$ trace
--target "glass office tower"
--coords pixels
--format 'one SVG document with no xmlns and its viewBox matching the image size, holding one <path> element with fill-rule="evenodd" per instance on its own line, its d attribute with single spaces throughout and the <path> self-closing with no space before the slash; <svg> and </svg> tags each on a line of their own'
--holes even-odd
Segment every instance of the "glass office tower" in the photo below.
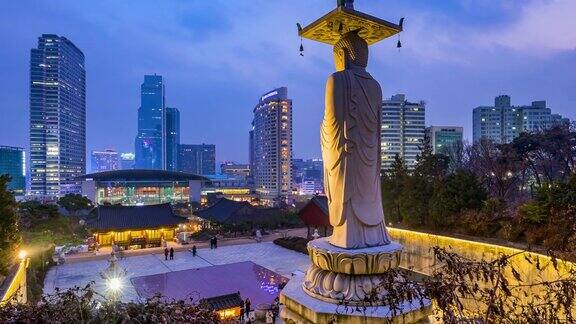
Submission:
<svg viewBox="0 0 576 324">
<path fill-rule="evenodd" d="M 138 133 L 135 142 L 135 169 L 166 169 L 165 158 L 166 147 L 165 122 L 166 115 L 165 102 L 165 88 L 162 76 L 154 75 L 144 75 L 144 81 L 141 86 L 141 105 L 138 111 Z"/>
<path fill-rule="evenodd" d="M 30 194 L 44 196 L 60 196 L 70 193 L 80 193 L 80 183 L 75 179 L 86 173 L 86 109 L 85 82 L 86 78 L 84 54 L 67 38 L 51 34 L 43 34 L 38 40 L 38 47 L 31 50 L 30 69 L 30 181 Z"/>
<path fill-rule="evenodd" d="M 166 169 L 172 171 L 176 171 L 178 167 L 177 160 L 178 162 L 178 150 L 180 142 L 180 117 L 179 110 L 175 108 L 166 108 Z"/>
<path fill-rule="evenodd" d="M 216 173 L 215 168 L 215 145 L 211 144 L 179 144 L 178 171 L 190 173 L 198 175 L 212 175 Z"/>
<path fill-rule="evenodd" d="M 8 184 L 8 190 L 12 191 L 16 195 L 25 195 L 25 174 L 26 170 L 25 163 L 26 159 L 24 149 L 19 147 L 4 146 L 0 146 L 0 175 L 8 174 L 11 178 L 11 180 Z"/>
</svg>

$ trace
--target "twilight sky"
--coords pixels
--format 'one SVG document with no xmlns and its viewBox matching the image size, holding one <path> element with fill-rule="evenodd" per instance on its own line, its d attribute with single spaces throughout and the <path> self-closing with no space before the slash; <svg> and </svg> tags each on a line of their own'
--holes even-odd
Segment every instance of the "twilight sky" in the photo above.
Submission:
<svg viewBox="0 0 576 324">
<path fill-rule="evenodd" d="M 333 71 L 330 46 L 304 41 L 305 57 L 299 57 L 296 22 L 306 25 L 335 7 L 336 0 L 272 0 L 92 1 L 82 0 L 43 1 L 5 0 L 0 11 L 0 72 L 0 145 L 28 146 L 28 110 L 29 54 L 41 33 L 54 33 L 71 39 L 85 53 L 87 74 L 87 150 L 113 148 L 122 151 L 133 151 L 139 103 L 139 88 L 145 74 L 159 73 L 165 77 L 167 105 L 181 110 L 181 143 L 216 143 L 217 160 L 247 161 L 248 137 L 253 108 L 261 94 L 278 86 L 287 86 L 293 103 L 294 130 L 294 157 L 319 157 L 319 126 L 322 117 L 325 78 Z M 368 70 L 381 83 L 385 97 L 404 92 L 410 101 L 427 101 L 426 125 L 460 125 L 465 127 L 467 138 L 471 138 L 472 108 L 492 104 L 495 95 L 511 94 L 513 104 L 528 104 L 534 100 L 546 100 L 554 112 L 576 120 L 576 0 L 418 0 L 355 0 L 356 9 L 395 22 L 406 16 L 402 50 L 396 50 L 396 37 L 372 46 Z"/>
</svg>

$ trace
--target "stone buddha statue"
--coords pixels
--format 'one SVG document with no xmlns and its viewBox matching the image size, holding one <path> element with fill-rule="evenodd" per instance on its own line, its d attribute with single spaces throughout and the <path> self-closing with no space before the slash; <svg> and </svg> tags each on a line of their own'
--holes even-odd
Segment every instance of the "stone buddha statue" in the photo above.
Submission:
<svg viewBox="0 0 576 324">
<path fill-rule="evenodd" d="M 334 229 L 329 241 L 332 245 L 343 248 L 352 249 L 383 245 L 391 243 L 385 226 L 381 195 L 380 171 L 381 167 L 380 140 L 382 93 L 379 83 L 366 71 L 368 56 L 368 43 L 358 35 L 356 30 L 345 34 L 334 46 L 334 57 L 337 72 L 333 73 L 326 82 L 325 113 L 321 128 L 321 145 L 324 164 L 324 184 L 329 206 L 330 222 Z"/>
</svg>

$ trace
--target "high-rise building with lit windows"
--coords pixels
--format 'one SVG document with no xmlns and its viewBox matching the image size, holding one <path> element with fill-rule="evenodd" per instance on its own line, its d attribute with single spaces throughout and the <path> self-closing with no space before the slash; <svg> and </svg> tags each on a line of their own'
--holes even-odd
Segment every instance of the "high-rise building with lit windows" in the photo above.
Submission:
<svg viewBox="0 0 576 324">
<path fill-rule="evenodd" d="M 141 86 L 141 104 L 138 110 L 138 133 L 135 142 L 135 169 L 166 169 L 166 139 L 165 122 L 166 118 L 165 99 L 165 88 L 162 76 L 156 75 L 144 75 L 144 81 Z"/>
<path fill-rule="evenodd" d="M 12 180 L 8 184 L 7 189 L 17 195 L 24 195 L 26 187 L 25 175 L 26 173 L 26 161 L 24 149 L 20 147 L 4 146 L 0 146 L 0 175 L 8 174 Z"/>
<path fill-rule="evenodd" d="M 448 154 L 449 152 L 457 147 L 462 145 L 463 139 L 463 127 L 455 126 L 431 126 L 425 129 L 429 140 L 429 144 L 432 149 L 432 154 Z"/>
<path fill-rule="evenodd" d="M 91 153 L 91 172 L 94 173 L 106 171 L 111 171 L 120 169 L 120 163 L 119 156 L 117 151 L 110 149 L 108 149 L 103 151 L 99 150 L 93 150 Z"/>
<path fill-rule="evenodd" d="M 166 108 L 166 123 L 165 127 L 166 135 L 166 170 L 172 171 L 176 171 L 178 168 L 178 158 L 179 152 L 178 152 L 180 141 L 180 114 L 178 109 L 174 108 Z"/>
<path fill-rule="evenodd" d="M 509 143 L 523 132 L 532 132 L 545 129 L 558 124 L 570 124 L 569 120 L 557 114 L 551 114 L 551 109 L 547 106 L 546 101 L 535 101 L 530 104 L 532 105 L 516 106 L 511 105 L 511 97 L 507 95 L 500 95 L 495 98 L 494 106 L 484 106 L 476 107 L 473 111 L 473 140 L 476 142 L 483 138 L 493 141 L 500 144 Z"/>
<path fill-rule="evenodd" d="M 415 166 L 416 158 L 420 153 L 424 143 L 425 131 L 425 103 L 422 101 L 415 103 L 407 101 L 404 94 L 397 94 L 388 99 L 383 101 L 382 107 L 381 130 L 381 142 L 382 170 L 386 171 L 389 170 L 397 154 L 403 160 L 407 168 L 411 169 Z"/>
<path fill-rule="evenodd" d="M 261 96 L 258 104 L 254 107 L 251 138 L 251 163 L 254 188 L 263 200 L 272 204 L 288 200 L 292 193 L 292 101 L 288 98 L 287 87 L 283 87 L 273 90 Z"/>
<path fill-rule="evenodd" d="M 86 173 L 86 86 L 85 57 L 81 50 L 65 37 L 51 34 L 43 34 L 38 40 L 38 46 L 31 50 L 30 73 L 30 194 L 41 196 L 60 196 L 70 193 L 80 193 L 80 183 L 75 179 Z"/>
<path fill-rule="evenodd" d="M 198 175 L 212 175 L 216 173 L 216 149 L 214 144 L 179 144 L 178 163 L 178 171 L 190 173 Z"/>
</svg>

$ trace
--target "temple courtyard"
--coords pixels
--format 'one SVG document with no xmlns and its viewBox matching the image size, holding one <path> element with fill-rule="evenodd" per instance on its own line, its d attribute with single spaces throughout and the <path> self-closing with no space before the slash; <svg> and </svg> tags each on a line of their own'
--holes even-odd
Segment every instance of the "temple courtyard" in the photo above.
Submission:
<svg viewBox="0 0 576 324">
<path fill-rule="evenodd" d="M 174 254 L 174 260 L 165 260 L 164 254 L 155 253 L 143 255 L 129 256 L 119 261 L 120 267 L 125 269 L 127 273 L 122 283 L 121 301 L 138 301 L 155 292 L 150 289 L 157 286 L 160 293 L 178 296 L 188 295 L 194 298 L 199 298 L 202 290 L 219 291 L 223 294 L 239 291 L 242 287 L 234 287 L 233 280 L 228 280 L 233 276 L 254 276 L 254 287 L 243 287 L 248 291 L 256 292 L 263 287 L 263 281 L 274 282 L 285 281 L 295 272 L 305 272 L 310 263 L 307 255 L 286 249 L 269 242 L 221 246 L 216 249 L 200 248 L 195 258 L 190 251 L 179 251 Z M 105 293 L 106 285 L 100 274 L 108 267 L 109 261 L 100 259 L 65 264 L 52 267 L 47 274 L 44 283 L 44 293 L 49 294 L 54 292 L 56 287 L 64 289 L 76 286 L 81 287 L 93 282 L 97 292 Z"/>
</svg>

